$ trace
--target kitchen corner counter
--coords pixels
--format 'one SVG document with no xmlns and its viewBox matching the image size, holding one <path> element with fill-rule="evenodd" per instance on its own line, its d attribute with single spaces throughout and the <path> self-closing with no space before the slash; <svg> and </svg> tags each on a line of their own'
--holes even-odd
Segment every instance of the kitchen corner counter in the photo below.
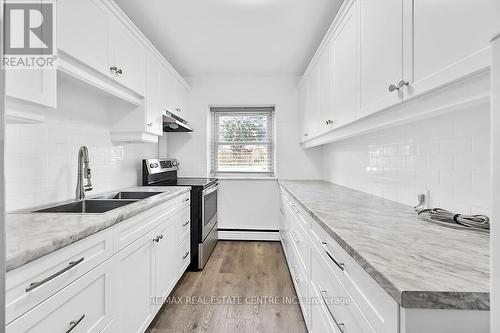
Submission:
<svg viewBox="0 0 500 333">
<path fill-rule="evenodd" d="M 279 180 L 280 184 L 312 217 L 328 234 L 332 236 L 359 265 L 404 308 L 417 309 L 437 309 L 490 310 L 490 264 L 489 235 L 467 230 L 454 229 L 418 218 L 412 207 L 324 181 L 305 181 Z"/>
<path fill-rule="evenodd" d="M 164 192 L 102 214 L 54 213 L 8 213 L 6 217 L 6 270 L 9 271 L 21 266 L 98 232 L 145 211 L 182 194 L 190 191 L 190 187 L 141 187 L 122 189 L 118 191 Z"/>
</svg>

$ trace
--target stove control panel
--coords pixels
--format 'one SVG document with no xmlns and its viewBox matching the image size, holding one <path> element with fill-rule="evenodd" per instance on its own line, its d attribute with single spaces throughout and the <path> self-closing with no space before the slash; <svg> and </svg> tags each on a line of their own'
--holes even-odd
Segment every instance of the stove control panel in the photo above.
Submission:
<svg viewBox="0 0 500 333">
<path fill-rule="evenodd" d="M 178 169 L 179 162 L 175 159 L 145 159 L 143 163 L 147 166 L 147 170 L 149 174 L 154 174 L 169 171 L 179 170 Z"/>
</svg>

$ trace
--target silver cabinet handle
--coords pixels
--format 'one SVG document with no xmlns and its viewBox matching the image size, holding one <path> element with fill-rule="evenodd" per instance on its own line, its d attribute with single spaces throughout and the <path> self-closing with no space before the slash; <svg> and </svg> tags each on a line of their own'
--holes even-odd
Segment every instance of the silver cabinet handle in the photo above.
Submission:
<svg viewBox="0 0 500 333">
<path fill-rule="evenodd" d="M 26 289 L 26 293 L 33 290 L 64 273 L 69 270 L 73 268 L 79 264 L 84 261 L 84 257 L 83 257 L 76 261 L 69 262 L 68 266 L 46 278 L 40 281 L 34 282 L 29 285 Z"/>
<path fill-rule="evenodd" d="M 388 88 L 389 92 L 392 92 L 396 90 L 399 90 L 395 84 L 390 84 Z"/>
<path fill-rule="evenodd" d="M 398 90 L 399 91 L 402 87 L 410 85 L 409 84 L 409 82 L 402 79 L 401 79 L 395 84 L 390 84 L 389 89 L 388 87 L 389 92 L 394 92 L 392 91 Z"/>
<path fill-rule="evenodd" d="M 150 122 L 151 123 L 147 123 L 147 125 L 148 127 L 152 127 L 153 124 Z"/>
<path fill-rule="evenodd" d="M 345 332 L 345 324 L 342 322 L 337 321 L 337 320 L 335 317 L 335 316 L 328 305 L 326 298 L 328 295 L 327 290 L 320 287 L 321 296 L 324 303 L 329 313 L 339 330 L 343 333 Z"/>
<path fill-rule="evenodd" d="M 182 260 L 186 259 L 189 254 L 189 251 L 185 253 L 182 259 L 184 259 Z"/>
<path fill-rule="evenodd" d="M 325 123 L 327 125 L 331 125 L 335 122 L 332 120 L 326 120 Z"/>
<path fill-rule="evenodd" d="M 291 231 L 291 235 L 294 241 L 298 244 L 299 244 L 303 241 L 295 237 L 295 232 L 293 231 Z"/>
<path fill-rule="evenodd" d="M 309 134 L 310 133 L 306 133 L 305 132 L 304 137 L 307 137 Z"/>
<path fill-rule="evenodd" d="M 178 112 L 181 112 L 182 111 L 181 108 L 176 108 L 174 109 Z"/>
<path fill-rule="evenodd" d="M 110 69 L 111 73 L 116 74 L 117 74 L 118 69 L 117 66 L 114 65 L 110 67 Z"/>
<path fill-rule="evenodd" d="M 160 236 L 156 236 L 153 240 L 153 242 L 157 242 L 157 244 L 160 240 L 161 239 Z"/>
<path fill-rule="evenodd" d="M 85 313 L 84 315 L 82 315 L 79 319 L 75 321 L 71 321 L 70 324 L 70 328 L 65 332 L 67 333 L 71 332 L 85 317 Z"/>
<path fill-rule="evenodd" d="M 325 242 L 322 242 L 325 251 L 328 256 L 342 272 L 343 271 L 345 270 L 345 264 L 336 260 L 329 250 L 328 251 L 327 244 L 329 243 Z"/>
<path fill-rule="evenodd" d="M 190 200 L 189 196 L 188 198 L 187 198 L 183 201 L 186 202 Z"/>
<path fill-rule="evenodd" d="M 184 222 L 182 226 L 184 227 L 188 225 L 190 222 L 189 220 L 185 222 L 185 224 Z"/>
<path fill-rule="evenodd" d="M 162 233 L 161 235 L 159 235 L 160 240 L 163 239 L 163 238 L 164 237 Z"/>
<path fill-rule="evenodd" d="M 117 70 L 116 73 L 122 75 L 123 73 L 122 69 L 121 68 Z"/>
</svg>

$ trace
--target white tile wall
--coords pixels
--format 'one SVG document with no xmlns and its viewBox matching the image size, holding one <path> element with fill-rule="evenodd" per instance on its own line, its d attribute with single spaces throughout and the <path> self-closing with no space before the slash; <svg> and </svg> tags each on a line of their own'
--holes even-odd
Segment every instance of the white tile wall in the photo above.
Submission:
<svg viewBox="0 0 500 333">
<path fill-rule="evenodd" d="M 372 134 L 331 144 L 324 147 L 323 164 L 323 173 L 326 180 L 407 204 L 416 205 L 416 193 L 424 193 L 429 190 L 432 205 L 465 213 L 490 213 L 490 163 L 490 136 L 489 105 L 478 107 L 437 117 L 382 131 Z"/>
<path fill-rule="evenodd" d="M 141 182 L 140 175 L 141 159 L 145 157 L 157 156 L 157 144 L 136 144 L 116 145 L 111 142 L 107 106 L 106 100 L 80 88 L 75 88 L 66 82 L 59 87 L 58 110 L 48 111 L 45 123 L 32 125 L 19 125 L 7 124 L 6 130 L 5 176 L 6 182 L 6 205 L 7 211 L 35 206 L 74 198 L 76 189 L 77 155 L 80 146 L 85 145 L 89 148 L 92 179 L 94 189 L 89 195 L 130 186 L 135 186 Z"/>
</svg>

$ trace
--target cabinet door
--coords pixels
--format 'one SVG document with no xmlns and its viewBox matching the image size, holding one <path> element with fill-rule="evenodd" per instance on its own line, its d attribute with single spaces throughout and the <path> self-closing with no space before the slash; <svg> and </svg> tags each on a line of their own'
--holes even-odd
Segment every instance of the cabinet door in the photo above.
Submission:
<svg viewBox="0 0 500 333">
<path fill-rule="evenodd" d="M 402 77 L 402 0 L 388 0 L 382 1 L 360 0 L 360 46 L 360 73 L 361 79 L 360 90 L 361 114 L 367 115 L 398 103 L 402 98 L 402 92 L 397 90 L 390 92 L 388 88 L 391 84 L 396 84 Z"/>
<path fill-rule="evenodd" d="M 344 125 L 355 120 L 358 107 L 358 59 L 358 40 L 357 3 L 353 1 L 339 24 L 339 26 L 332 39 L 333 65 L 333 91 L 332 96 L 333 104 L 332 108 L 335 113 L 331 118 L 335 122 L 331 125 L 335 127 Z"/>
<path fill-rule="evenodd" d="M 307 101 L 308 103 L 307 94 L 307 81 L 308 80 L 304 79 L 301 84 L 299 88 L 299 132 L 300 136 L 299 138 L 300 142 L 306 141 L 308 137 L 308 133 L 307 133 L 305 124 L 307 111 Z"/>
<path fill-rule="evenodd" d="M 175 106 L 176 102 L 175 99 L 177 89 L 175 83 L 175 79 L 170 71 L 165 67 L 161 65 L 160 74 L 160 104 L 162 108 L 171 112 L 175 112 Z"/>
<path fill-rule="evenodd" d="M 333 81 L 334 77 L 333 66 L 334 62 L 333 55 L 333 43 L 330 41 L 327 45 L 323 53 L 320 58 L 319 63 L 320 86 L 319 117 L 318 122 L 319 129 L 319 133 L 325 132 L 332 128 L 332 122 L 334 122 L 336 117 L 336 111 L 333 107 L 333 88 L 334 90 Z"/>
<path fill-rule="evenodd" d="M 185 119 L 186 118 L 187 104 L 187 100 L 188 92 L 186 88 L 179 80 L 175 79 L 176 85 L 176 96 L 175 100 L 176 100 L 174 111 L 176 114 Z"/>
<path fill-rule="evenodd" d="M 111 58 L 109 52 L 109 14 L 100 1 L 96 0 L 60 0 L 58 3 L 59 15 L 58 48 L 68 54 L 96 70 L 107 75 L 110 73 L 110 63 Z"/>
<path fill-rule="evenodd" d="M 178 241 L 176 231 L 177 226 L 176 223 L 180 223 L 179 215 L 174 216 L 175 222 L 174 224 L 172 220 L 169 220 L 158 227 L 156 235 L 161 238 L 155 244 L 156 276 L 156 291 L 155 295 L 162 301 L 157 304 L 161 306 L 175 285 L 177 277 L 177 260 L 175 254 Z"/>
<path fill-rule="evenodd" d="M 320 67 L 317 63 L 312 69 L 307 80 L 307 105 L 304 122 L 305 132 L 308 138 L 314 137 L 318 134 L 319 128 L 319 120 L 320 112 L 319 114 L 320 100 Z"/>
<path fill-rule="evenodd" d="M 112 66 L 116 66 L 121 73 L 113 75 L 116 80 L 135 92 L 140 95 L 144 96 L 145 90 L 145 73 L 146 69 L 145 58 L 145 47 L 142 46 L 139 41 L 125 26 L 116 19 L 111 20 L 111 45 L 113 56 Z"/>
<path fill-rule="evenodd" d="M 113 275 L 114 273 L 111 261 L 107 261 L 89 272 L 68 286 L 22 316 L 14 321 L 6 327 L 6 332 L 10 333 L 25 332 L 33 333 L 38 332 L 42 333 L 49 332 L 70 332 L 68 331 L 95 333 L 101 332 L 112 320 L 112 309 L 114 305 L 114 298 L 112 286 L 115 280 Z"/>
<path fill-rule="evenodd" d="M 485 68 L 490 65 L 489 41 L 500 29 L 500 0 L 480 0 L 476 1 L 460 0 L 433 1 L 429 0 L 405 1 L 405 58 L 405 79 L 411 83 L 405 90 L 409 97 L 417 95 L 433 89 Z"/>
<path fill-rule="evenodd" d="M 57 104 L 57 75 L 55 69 L 11 69 L 5 71 L 5 77 L 6 95 L 18 99 L 53 108 L 56 108 Z"/>
<path fill-rule="evenodd" d="M 156 264 L 154 254 L 154 231 L 152 231 L 130 245 L 116 254 L 117 277 L 116 281 L 117 289 L 116 295 L 117 295 L 116 309 L 117 316 L 118 332 L 125 333 L 140 333 L 144 332 L 154 316 L 156 308 L 153 301 L 155 294 L 155 274 Z"/>
<path fill-rule="evenodd" d="M 147 64 L 146 79 L 147 83 L 146 88 L 146 131 L 153 134 L 162 135 L 162 110 L 160 104 L 160 72 L 161 66 L 158 60 L 152 55 L 148 56 Z"/>
</svg>

